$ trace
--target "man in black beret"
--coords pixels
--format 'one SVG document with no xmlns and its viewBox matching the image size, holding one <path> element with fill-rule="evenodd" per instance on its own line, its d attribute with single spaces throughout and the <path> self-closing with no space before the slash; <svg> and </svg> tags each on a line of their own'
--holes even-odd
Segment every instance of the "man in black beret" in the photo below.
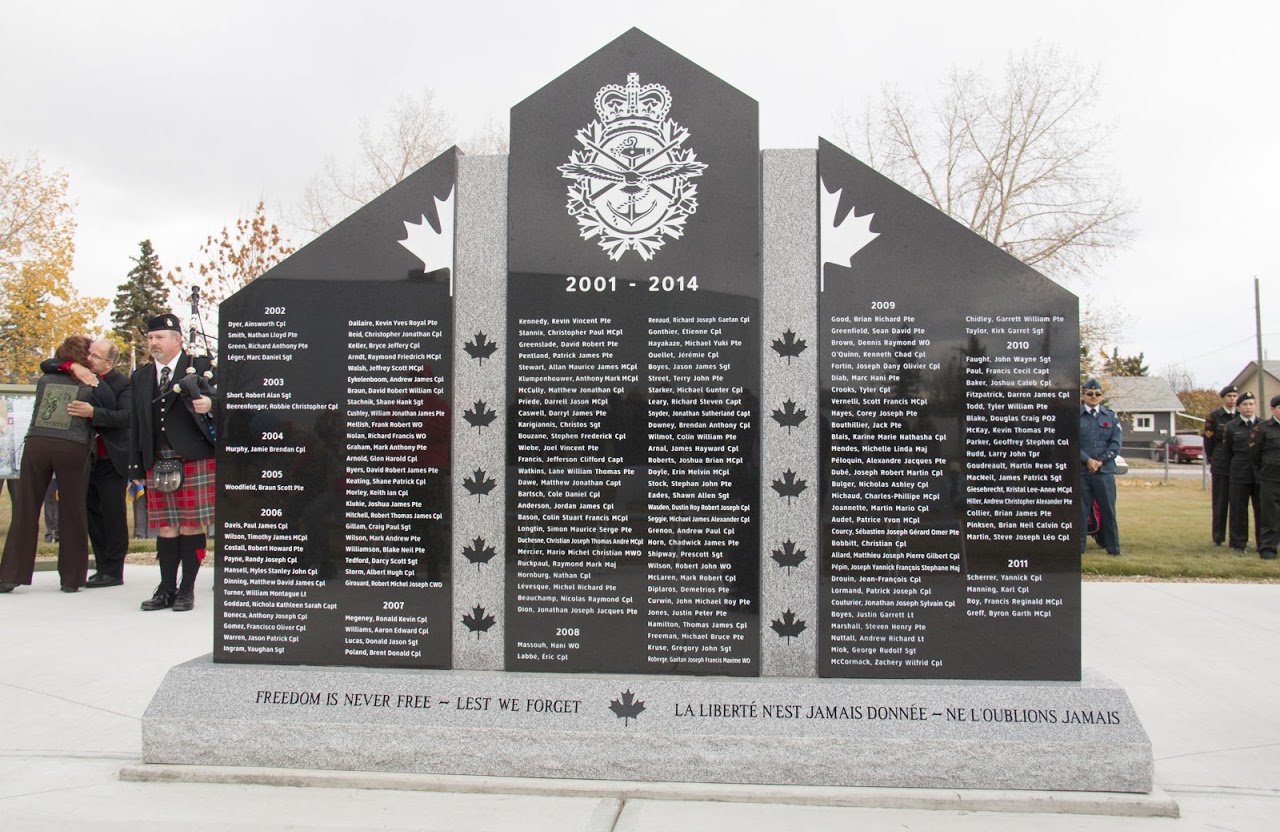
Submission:
<svg viewBox="0 0 1280 832">
<path fill-rule="evenodd" d="M 1250 441 L 1252 432 L 1257 425 L 1256 412 L 1256 398 L 1252 392 L 1245 392 L 1239 395 L 1237 402 L 1238 416 L 1226 425 L 1223 442 L 1229 471 L 1229 513 L 1228 542 L 1230 547 L 1238 552 L 1244 552 L 1249 539 L 1248 522 L 1250 508 L 1252 504 L 1255 545 L 1259 538 L 1259 515 L 1260 485 L 1254 471 L 1250 455 Z"/>
<path fill-rule="evenodd" d="M 1212 539 L 1214 546 L 1220 546 L 1226 537 L 1229 502 L 1229 469 L 1226 458 L 1225 428 L 1236 416 L 1236 403 L 1239 391 L 1235 385 L 1228 385 L 1219 392 L 1222 405 L 1209 414 L 1202 428 L 1205 457 L 1210 465 L 1212 488 L 1211 495 Z"/>
<path fill-rule="evenodd" d="M 1260 522 L 1258 548 L 1262 559 L 1275 559 L 1280 541 L 1280 395 L 1276 395 L 1270 401 L 1271 418 L 1261 421 L 1251 434 L 1250 453 L 1260 484 Z"/>
<path fill-rule="evenodd" d="M 151 598 L 141 604 L 142 611 L 166 609 L 185 611 L 193 609 L 195 579 L 205 548 L 205 527 L 214 520 L 214 442 L 211 422 L 214 404 L 212 387 L 206 382 L 205 390 L 193 396 L 187 375 L 212 375 L 212 363 L 204 356 L 191 357 L 184 349 L 182 333 L 176 316 L 167 313 L 148 320 L 148 349 L 153 362 L 138 368 L 132 375 L 133 405 L 131 422 L 133 445 L 130 461 L 130 477 L 136 482 L 146 481 L 149 526 L 157 530 L 157 552 L 162 580 Z M 183 579 L 178 583 L 179 565 Z"/>
</svg>

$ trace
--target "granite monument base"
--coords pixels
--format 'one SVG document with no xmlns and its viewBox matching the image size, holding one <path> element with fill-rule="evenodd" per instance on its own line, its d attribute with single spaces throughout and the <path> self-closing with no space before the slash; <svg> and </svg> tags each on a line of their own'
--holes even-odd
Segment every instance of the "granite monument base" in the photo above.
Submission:
<svg viewBox="0 0 1280 832">
<path fill-rule="evenodd" d="M 1151 744 L 1123 690 L 1099 674 L 1086 672 L 1082 682 L 919 682 L 776 678 L 617 676 L 216 664 L 207 655 L 171 669 L 143 718 L 143 761 L 158 764 L 351 770 L 446 775 L 664 782 L 1150 793 L 1154 785 Z"/>
</svg>

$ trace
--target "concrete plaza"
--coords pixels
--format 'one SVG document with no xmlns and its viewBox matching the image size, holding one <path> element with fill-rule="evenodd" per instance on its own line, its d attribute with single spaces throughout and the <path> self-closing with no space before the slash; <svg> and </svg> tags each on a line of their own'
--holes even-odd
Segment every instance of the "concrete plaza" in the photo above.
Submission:
<svg viewBox="0 0 1280 832">
<path fill-rule="evenodd" d="M 1280 830 L 1280 585 L 1106 582 L 1085 584 L 1083 595 L 1084 666 L 1097 668 L 1126 688 L 1153 742 L 1157 786 L 1179 803 L 1181 818 L 975 811 L 971 809 L 859 808 L 827 804 L 794 788 L 796 803 L 735 802 L 731 791 L 691 800 L 568 794 L 517 794 L 365 789 L 207 783 L 131 782 L 118 775 L 141 760 L 140 723 L 149 701 L 169 667 L 210 651 L 212 640 L 212 574 L 202 575 L 195 612 L 137 611 L 159 579 L 156 567 L 130 565 L 124 587 L 65 594 L 58 592 L 56 572 L 37 572 L 36 583 L 0 598 L 0 830 L 136 830 L 152 823 L 187 830 L 519 830 L 523 832 L 681 832 L 685 830 L 1095 830 Z M 911 796 L 892 794 L 892 806 Z"/>
</svg>

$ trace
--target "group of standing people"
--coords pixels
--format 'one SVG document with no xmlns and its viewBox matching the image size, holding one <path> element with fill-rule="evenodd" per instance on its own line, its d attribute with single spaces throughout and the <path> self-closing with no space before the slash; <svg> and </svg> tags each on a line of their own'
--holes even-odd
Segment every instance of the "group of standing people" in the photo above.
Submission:
<svg viewBox="0 0 1280 832">
<path fill-rule="evenodd" d="M 1211 412 L 1205 422 L 1202 432 L 1206 457 L 1209 461 L 1212 481 L 1212 542 L 1216 547 L 1225 543 L 1237 552 L 1245 553 L 1249 540 L 1249 514 L 1252 509 L 1254 543 L 1261 559 L 1275 559 L 1280 538 L 1280 395 L 1273 396 L 1269 402 L 1270 414 L 1258 413 L 1259 404 L 1252 392 L 1240 393 L 1236 386 L 1230 384 L 1219 392 L 1223 405 Z"/>
<path fill-rule="evenodd" d="M 52 357 L 41 364 L 32 419 L 26 436 L 10 527 L 0 562 L 0 594 L 33 582 L 39 512 L 51 478 L 57 476 L 60 496 L 58 570 L 62 592 L 123 585 L 128 539 L 125 492 L 129 480 L 146 486 L 149 526 L 156 530 L 161 583 L 140 609 L 185 611 L 193 608 L 195 580 L 205 550 L 205 529 L 214 519 L 214 450 L 212 365 L 208 358 L 189 355 L 184 349 L 181 329 L 174 314 L 163 314 L 148 320 L 147 346 L 152 360 L 127 377 L 115 369 L 119 350 L 108 340 L 74 336 L 67 338 Z M 96 572 L 88 576 L 88 542 L 93 546 Z"/>
</svg>

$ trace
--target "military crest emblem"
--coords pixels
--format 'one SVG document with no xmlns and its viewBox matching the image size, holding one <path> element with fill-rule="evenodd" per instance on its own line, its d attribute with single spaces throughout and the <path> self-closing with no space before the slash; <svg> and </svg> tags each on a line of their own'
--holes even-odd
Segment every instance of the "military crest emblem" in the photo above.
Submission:
<svg viewBox="0 0 1280 832">
<path fill-rule="evenodd" d="M 672 94 L 661 84 L 640 85 L 638 73 L 628 73 L 626 85 L 609 84 L 599 89 L 594 102 L 598 118 L 575 135 L 583 149 L 570 152 L 569 163 L 557 168 L 569 180 L 567 211 L 578 223 L 582 239 L 598 238 L 598 245 L 616 262 L 628 251 L 636 251 L 646 262 L 671 238 L 681 238 L 687 218 L 697 211 L 697 185 L 689 181 L 701 175 L 708 165 L 697 161 L 693 150 L 683 146 L 691 133 L 667 117 L 672 104 Z"/>
</svg>

